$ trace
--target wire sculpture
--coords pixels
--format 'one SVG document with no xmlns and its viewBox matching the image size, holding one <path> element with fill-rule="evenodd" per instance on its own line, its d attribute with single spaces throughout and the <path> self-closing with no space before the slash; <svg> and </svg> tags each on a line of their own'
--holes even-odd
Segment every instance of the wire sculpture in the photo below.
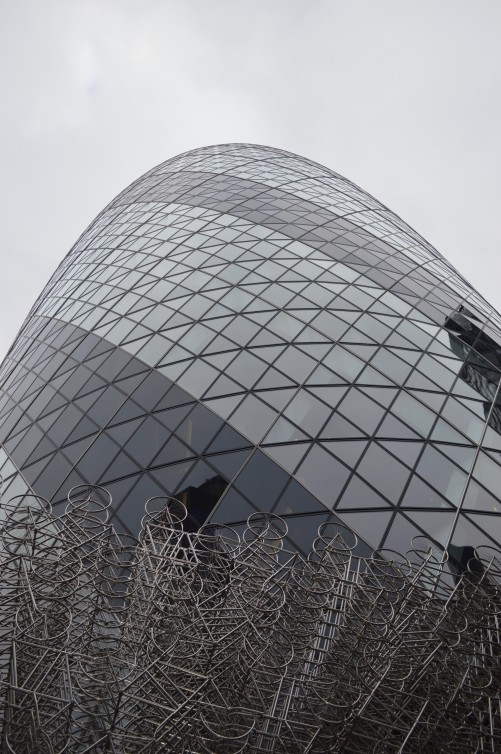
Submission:
<svg viewBox="0 0 501 754">
<path fill-rule="evenodd" d="M 109 494 L 99 488 L 82 486 L 71 490 L 66 514 L 55 519 L 46 501 L 25 496 L 4 504 L 0 559 L 0 712 L 3 754 L 161 754 L 230 754 L 265 752 L 274 754 L 465 753 L 501 751 L 500 696 L 500 614 L 501 552 L 483 547 L 475 552 L 474 566 L 455 576 L 447 567 L 447 556 L 432 540 L 418 539 L 406 556 L 382 550 L 365 559 L 355 555 L 356 537 L 350 530 L 334 524 L 323 524 L 307 558 L 285 549 L 286 522 L 270 514 L 253 514 L 241 536 L 225 526 L 210 526 L 189 534 L 182 528 L 186 510 L 176 499 L 149 499 L 138 541 L 117 535 L 108 521 Z"/>
</svg>

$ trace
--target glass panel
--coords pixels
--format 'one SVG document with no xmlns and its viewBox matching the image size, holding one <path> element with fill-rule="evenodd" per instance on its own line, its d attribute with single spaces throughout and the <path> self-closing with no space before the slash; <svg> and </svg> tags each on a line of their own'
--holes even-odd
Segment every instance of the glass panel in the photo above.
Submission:
<svg viewBox="0 0 501 754">
<path fill-rule="evenodd" d="M 156 411 L 163 409 L 169 408 L 193 401 L 193 397 L 189 395 L 177 385 L 173 385 L 156 406 Z"/>
<path fill-rule="evenodd" d="M 148 499 L 157 496 L 166 496 L 164 491 L 148 474 L 144 474 L 140 477 L 139 481 L 125 499 L 123 503 L 118 509 L 117 513 L 131 532 L 139 532 L 141 521 L 145 514 L 145 505 Z"/>
<path fill-rule="evenodd" d="M 444 547 L 446 544 L 454 521 L 455 511 L 448 512 L 442 511 L 409 511 L 405 513 L 414 523 L 422 529 L 425 534 L 434 537 L 432 538 Z"/>
<path fill-rule="evenodd" d="M 218 376 L 219 372 L 211 366 L 200 359 L 196 359 L 194 363 L 187 370 L 183 375 L 181 381 L 182 387 L 193 395 L 199 397 L 206 391 L 209 386 Z"/>
<path fill-rule="evenodd" d="M 88 410 L 87 414 L 92 419 L 100 426 L 104 426 L 125 401 L 125 395 L 111 385 L 104 390 L 104 391 L 94 404 Z"/>
<path fill-rule="evenodd" d="M 272 458 L 284 468 L 292 474 L 297 469 L 298 464 L 305 454 L 309 447 L 309 443 L 295 443 L 276 446 L 269 446 L 263 447 L 263 451 Z"/>
<path fill-rule="evenodd" d="M 99 375 L 104 379 L 111 381 L 120 373 L 131 359 L 130 355 L 117 348 L 111 352 L 111 353 L 101 365 L 99 368 Z"/>
<path fill-rule="evenodd" d="M 358 461 L 367 445 L 367 441 L 356 440 L 344 438 L 342 440 L 328 441 L 322 441 L 321 446 L 325 448 L 331 453 L 345 463 L 349 468 L 354 469 Z"/>
<path fill-rule="evenodd" d="M 245 352 L 240 353 L 225 371 L 224 373 L 246 387 L 250 389 L 268 367 L 266 363 L 257 358 L 252 353 Z"/>
<path fill-rule="evenodd" d="M 251 450 L 247 450 L 215 455 L 206 457 L 210 464 L 212 466 L 223 476 L 230 481 L 231 481 L 237 472 L 249 457 Z"/>
<path fill-rule="evenodd" d="M 289 389 L 284 388 L 284 389 L 261 391 L 258 392 L 258 397 L 274 408 L 278 411 L 281 411 L 295 393 L 297 389 L 293 388 Z"/>
<path fill-rule="evenodd" d="M 466 474 L 430 445 L 427 445 L 417 467 L 417 471 L 434 487 L 456 506 L 459 502 L 465 487 L 466 478 Z"/>
<path fill-rule="evenodd" d="M 359 474 L 382 494 L 386 496 L 393 504 L 397 503 L 409 477 L 410 471 L 387 453 L 375 443 L 371 443 L 360 464 L 357 469 L 357 473 Z"/>
<path fill-rule="evenodd" d="M 60 415 L 57 420 L 50 428 L 47 433 L 50 439 L 57 445 L 61 445 L 73 428 L 75 428 L 82 416 L 82 412 L 80 411 L 74 406 L 70 404 L 66 408 Z"/>
<path fill-rule="evenodd" d="M 385 539 L 383 546 L 386 549 L 391 549 L 399 553 L 404 554 L 411 549 L 413 537 L 422 536 L 422 532 L 413 525 L 403 514 L 397 513 L 391 524 L 390 529 Z"/>
<path fill-rule="evenodd" d="M 452 397 L 449 397 L 442 410 L 442 416 L 473 440 L 478 443 L 482 433 L 484 424 L 476 416 L 462 405 L 459 401 Z"/>
<path fill-rule="evenodd" d="M 122 451 L 120 451 L 111 464 L 106 470 L 99 481 L 100 484 L 107 486 L 108 480 L 114 480 L 129 476 L 135 472 L 141 472 L 141 467 L 132 460 L 129 455 L 128 455 Z"/>
<path fill-rule="evenodd" d="M 193 521 L 196 528 L 205 522 L 228 485 L 227 481 L 217 474 L 206 464 L 202 461 L 198 461 L 188 476 L 183 482 L 180 489 L 176 490 L 176 497 L 187 507 L 189 516 Z"/>
<path fill-rule="evenodd" d="M 391 410 L 407 424 L 426 437 L 428 434 L 436 418 L 435 414 L 418 401 L 406 393 L 402 391 L 398 396 L 393 405 Z"/>
<path fill-rule="evenodd" d="M 345 333 L 349 326 L 346 322 L 335 316 L 329 312 L 323 311 L 311 322 L 312 326 L 318 329 L 323 334 L 333 340 L 337 340 Z"/>
<path fill-rule="evenodd" d="M 257 450 L 237 478 L 234 484 L 259 510 L 270 510 L 289 479 L 289 475 L 263 454 L 261 451 Z"/>
<path fill-rule="evenodd" d="M 252 296 L 251 296 L 240 288 L 235 287 L 221 299 L 220 303 L 229 308 L 235 311 L 240 311 L 248 304 L 252 301 Z"/>
<path fill-rule="evenodd" d="M 273 367 L 271 367 L 265 374 L 257 384 L 256 388 L 261 390 L 277 388 L 276 389 L 288 387 L 294 384 L 290 379 Z"/>
<path fill-rule="evenodd" d="M 373 489 L 358 477 L 354 475 L 340 498 L 336 507 L 336 512 L 348 509 L 381 508 L 388 508 L 389 504 Z"/>
<path fill-rule="evenodd" d="M 37 447 L 44 436 L 43 432 L 36 425 L 32 425 L 23 438 L 15 447 L 14 451 L 10 451 L 10 454 L 18 467 L 21 467 L 36 447 Z"/>
<path fill-rule="evenodd" d="M 56 503 L 62 503 L 62 513 L 68 502 L 68 496 L 72 488 L 85 483 L 85 481 L 74 469 L 64 480 L 60 487 L 53 495 L 53 502 L 54 508 Z M 56 515 L 60 515 L 55 510 Z"/>
<path fill-rule="evenodd" d="M 430 435 L 430 439 L 438 443 L 459 443 L 464 444 L 471 440 L 471 437 L 467 438 L 458 431 L 454 429 L 445 421 L 439 418 L 436 423 Z"/>
<path fill-rule="evenodd" d="M 179 483 L 185 476 L 194 463 L 190 461 L 153 469 L 149 473 L 153 479 L 163 486 L 169 495 L 173 495 L 175 490 Z"/>
<path fill-rule="evenodd" d="M 348 469 L 319 446 L 314 445 L 296 474 L 297 479 L 309 489 L 323 502 L 331 509 L 333 507 L 350 473 Z"/>
<path fill-rule="evenodd" d="M 365 434 L 348 421 L 338 414 L 334 413 L 324 429 L 322 431 L 320 435 L 320 439 L 344 439 L 365 437 Z"/>
<path fill-rule="evenodd" d="M 231 525 L 233 522 L 247 521 L 249 516 L 256 512 L 255 508 L 238 493 L 234 488 L 230 488 L 216 508 L 211 518 L 211 522 L 223 523 Z"/>
<path fill-rule="evenodd" d="M 37 479 L 35 485 L 36 493 L 50 501 L 53 496 L 68 475 L 72 470 L 72 466 L 64 457 L 61 453 L 56 453 Z M 92 476 L 93 481 L 97 476 Z"/>
<path fill-rule="evenodd" d="M 501 494 L 501 466 L 496 463 L 485 453 L 481 451 L 478 456 L 473 471 L 474 477 L 498 496 Z"/>
<path fill-rule="evenodd" d="M 202 405 L 196 405 L 195 407 L 176 430 L 176 435 L 184 442 L 194 449 L 197 453 L 201 453 L 221 427 L 223 423 L 221 419 Z"/>
<path fill-rule="evenodd" d="M 417 477 L 415 475 L 412 479 L 401 503 L 402 507 L 435 508 L 451 508 L 450 504 L 434 490 Z"/>
<path fill-rule="evenodd" d="M 371 363 L 384 374 L 388 375 L 392 380 L 398 384 L 402 384 L 413 369 L 409 364 L 405 363 L 387 348 L 381 348 L 372 359 Z"/>
<path fill-rule="evenodd" d="M 368 398 L 358 390 L 351 388 L 343 400 L 339 405 L 337 410 L 352 422 L 369 434 L 373 433 L 384 415 L 385 411 L 381 406 Z"/>
<path fill-rule="evenodd" d="M 385 441 L 381 441 L 381 444 L 398 458 L 398 459 L 412 468 L 421 452 L 423 446 L 422 442 Z"/>
<path fill-rule="evenodd" d="M 107 434 L 120 445 L 124 444 L 138 428 L 142 420 L 143 419 L 135 419 L 106 429 Z"/>
<path fill-rule="evenodd" d="M 83 367 L 78 367 L 72 374 L 66 382 L 61 386 L 60 391 L 63 395 L 69 399 L 73 399 L 90 378 L 92 373 L 87 369 Z"/>
<path fill-rule="evenodd" d="M 132 437 L 126 442 L 125 449 L 140 466 L 147 467 L 160 450 L 169 437 L 171 433 L 166 429 L 157 421 L 148 415 Z"/>
<path fill-rule="evenodd" d="M 346 386 L 322 386 L 309 388 L 309 392 L 314 394 L 327 404 L 331 409 L 335 408 L 343 396 L 346 394 L 347 388 Z"/>
<path fill-rule="evenodd" d="M 243 394 L 230 396 L 225 398 L 217 398 L 204 401 L 211 411 L 212 411 L 226 419 L 231 415 L 235 408 L 243 400 Z"/>
<path fill-rule="evenodd" d="M 137 405 L 135 402 L 129 399 L 125 401 L 125 403 L 111 419 L 110 424 L 114 425 L 134 419 L 145 415 L 145 410 Z M 73 435 L 69 436 L 68 441 L 72 441 Z M 85 418 L 81 421 L 85 421 L 86 417 Z"/>
<path fill-rule="evenodd" d="M 178 461 L 193 457 L 194 457 L 195 453 L 183 443 L 173 436 L 161 450 L 159 454 L 152 460 L 152 465 L 157 466 L 174 463 Z"/>
<path fill-rule="evenodd" d="M 263 442 L 268 443 L 281 443 L 285 442 L 307 440 L 307 436 L 294 425 L 282 417 L 279 417 L 268 434 L 264 438 Z"/>
<path fill-rule="evenodd" d="M 304 325 L 303 323 L 292 317 L 284 312 L 280 312 L 268 325 L 268 329 L 283 337 L 288 341 L 293 340 L 296 335 L 303 329 Z"/>
<path fill-rule="evenodd" d="M 100 434 L 95 441 L 78 464 L 78 470 L 90 484 L 95 484 L 97 479 L 99 479 L 101 475 L 117 454 L 119 448 L 111 439 L 104 434 Z"/>
<path fill-rule="evenodd" d="M 469 484 L 462 506 L 465 509 L 472 509 L 486 512 L 487 513 L 497 513 L 501 512 L 501 501 L 496 497 L 491 494 L 474 480 L 472 479 Z"/>
<path fill-rule="evenodd" d="M 187 349 L 188 349 L 194 353 L 199 354 L 204 348 L 215 336 L 214 332 L 201 324 L 195 324 L 187 333 L 182 336 L 182 346 Z"/>
<path fill-rule="evenodd" d="M 140 359 L 149 364 L 155 365 L 160 362 L 169 361 L 172 359 L 165 357 L 168 352 L 170 357 L 172 344 L 168 339 L 161 334 L 154 334 L 145 344 L 140 350 L 134 349 Z M 191 355 L 188 351 L 185 356 Z"/>
<path fill-rule="evenodd" d="M 345 512 L 341 512 L 337 513 L 342 522 L 357 533 L 357 535 L 370 545 L 372 549 L 379 547 L 393 513 L 382 511 L 372 512 L 366 511 L 361 513 Z"/>
<path fill-rule="evenodd" d="M 229 378 L 225 374 L 221 374 L 211 386 L 203 395 L 203 401 L 212 399 L 210 398 L 238 393 L 243 393 L 244 389 L 242 385 Z"/>
<path fill-rule="evenodd" d="M 353 383 L 364 366 L 364 362 L 340 346 L 335 346 L 332 351 L 328 354 L 324 360 L 324 365 L 332 369 L 348 381 Z"/>
<path fill-rule="evenodd" d="M 292 514 L 325 512 L 327 510 L 323 504 L 294 479 L 291 479 L 285 490 L 282 494 L 273 512 L 280 516 L 284 516 Z"/>
<path fill-rule="evenodd" d="M 254 442 L 259 442 L 265 432 L 274 420 L 277 413 L 250 394 L 245 398 L 243 402 L 232 415 L 230 421 L 242 434 Z"/>
<path fill-rule="evenodd" d="M 326 405 L 304 390 L 301 389 L 284 411 L 284 415 L 300 427 L 306 432 L 311 435 L 316 435 L 325 422 L 328 417 L 330 412 Z"/>
<path fill-rule="evenodd" d="M 378 343 L 383 343 L 391 332 L 390 328 L 380 322 L 369 314 L 362 314 L 357 323 L 357 327 Z"/>
<path fill-rule="evenodd" d="M 438 450 L 445 454 L 450 459 L 462 467 L 464 471 L 468 472 L 470 469 L 474 459 L 476 451 L 476 448 L 472 447 L 455 445 L 441 445 L 436 446 Z"/>
<path fill-rule="evenodd" d="M 134 392 L 132 396 L 137 403 L 148 411 L 152 410 L 167 391 L 171 383 L 155 371 L 151 371 L 144 380 Z"/>
<path fill-rule="evenodd" d="M 292 541 L 294 548 L 305 554 L 309 553 L 312 547 L 313 542 L 317 538 L 319 528 L 328 518 L 328 512 L 322 514 L 298 516 L 294 517 L 287 517 L 284 519 L 287 526 L 287 538 Z"/>
<path fill-rule="evenodd" d="M 419 363 L 419 370 L 421 371 L 438 385 L 446 391 L 450 390 L 456 378 L 456 374 L 443 366 L 436 360 L 426 354 L 425 353 Z M 460 366 L 460 362 L 458 362 L 458 367 Z"/>
<path fill-rule="evenodd" d="M 79 441 L 75 442 L 70 445 L 66 445 L 63 450 L 66 458 L 71 461 L 74 465 L 86 451 L 94 441 L 97 435 L 91 435 Z"/>
<path fill-rule="evenodd" d="M 106 385 L 105 381 L 100 378 L 97 374 L 93 374 L 86 383 L 80 391 L 75 402 L 79 401 L 81 396 L 86 396 L 90 393 L 97 392 L 94 396 L 94 400 L 96 399 L 99 391 L 102 392 Z"/>
<path fill-rule="evenodd" d="M 299 383 L 304 381 L 315 366 L 316 362 L 301 351 L 293 347 L 289 347 L 284 352 L 276 361 L 274 366 L 283 372 L 289 377 Z"/>
<path fill-rule="evenodd" d="M 233 429 L 225 424 L 219 433 L 210 445 L 207 450 L 208 453 L 214 453 L 244 447 L 249 445 L 249 441 Z"/>
<path fill-rule="evenodd" d="M 495 548 L 499 549 L 499 543 L 501 540 L 501 519 L 499 516 L 470 514 L 467 516 L 461 516 L 453 538 L 453 543 L 462 540 L 476 548 L 485 545 L 492 547 L 493 540 Z M 481 531 L 479 531 L 469 524 L 469 531 L 465 524 L 471 519 Z"/>
<path fill-rule="evenodd" d="M 84 416 L 72 433 L 68 437 L 66 442 L 69 444 L 82 438 L 93 434 L 99 429 L 96 424 L 89 419 L 85 416 Z"/>
<path fill-rule="evenodd" d="M 28 409 L 28 413 L 31 418 L 36 419 L 47 413 L 48 405 L 50 401 L 57 395 L 51 385 L 46 385 L 35 400 L 30 405 Z"/>
<path fill-rule="evenodd" d="M 379 403 L 386 407 L 389 407 L 397 393 L 398 392 L 396 388 L 384 387 L 367 387 L 363 389 L 364 393 Z"/>
</svg>

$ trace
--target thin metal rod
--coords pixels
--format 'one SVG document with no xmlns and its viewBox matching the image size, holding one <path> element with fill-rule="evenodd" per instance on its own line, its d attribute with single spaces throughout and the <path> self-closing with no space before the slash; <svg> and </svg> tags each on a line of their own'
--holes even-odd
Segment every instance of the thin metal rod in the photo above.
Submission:
<svg viewBox="0 0 501 754">
<path fill-rule="evenodd" d="M 253 514 L 241 536 L 226 527 L 211 526 L 192 534 L 183 530 L 186 509 L 175 499 L 148 500 L 139 540 L 119 537 L 108 522 L 109 494 L 97 488 L 82 487 L 71 490 L 66 514 L 55 519 L 46 504 L 32 497 L 6 504 L 0 548 L 0 708 L 2 731 L 1 754 L 255 754 L 259 752 L 275 754 L 419 754 L 483 754 L 501 751 L 500 686 L 501 552 L 480 547 L 471 566 L 459 575 L 448 570 L 446 553 L 437 553 L 436 543 L 419 540 L 406 556 L 380 551 L 365 559 L 355 555 L 356 536 L 341 527 L 322 527 L 307 559 L 285 549 L 286 521 L 270 514 Z"/>
</svg>

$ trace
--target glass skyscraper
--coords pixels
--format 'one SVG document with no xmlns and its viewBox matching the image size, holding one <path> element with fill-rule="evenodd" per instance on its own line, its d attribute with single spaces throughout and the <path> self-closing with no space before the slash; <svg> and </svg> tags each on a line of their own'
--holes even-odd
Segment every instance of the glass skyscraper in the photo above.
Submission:
<svg viewBox="0 0 501 754">
<path fill-rule="evenodd" d="M 475 547 L 500 543 L 501 476 L 500 317 L 433 247 L 373 197 L 329 169 L 289 153 L 268 147 L 230 144 L 199 149 L 168 160 L 131 184 L 98 215 L 63 261 L 36 302 L 2 366 L 0 376 L 0 467 L 7 499 L 31 491 L 52 501 L 55 513 L 63 511 L 70 488 L 83 483 L 104 485 L 113 497 L 113 523 L 119 531 L 137 533 L 148 497 L 169 494 L 186 503 L 192 531 L 208 520 L 240 527 L 254 511 L 274 511 L 287 521 L 289 541 L 306 552 L 322 521 L 340 521 L 356 531 L 362 545 L 406 551 L 415 535 L 427 534 L 462 562 Z"/>
</svg>

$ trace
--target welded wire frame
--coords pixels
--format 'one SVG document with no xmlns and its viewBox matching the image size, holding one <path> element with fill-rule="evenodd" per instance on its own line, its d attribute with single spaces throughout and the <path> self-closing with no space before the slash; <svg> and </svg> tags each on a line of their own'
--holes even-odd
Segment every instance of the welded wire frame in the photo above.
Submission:
<svg viewBox="0 0 501 754">
<path fill-rule="evenodd" d="M 447 569 L 446 556 L 432 541 L 420 539 L 406 556 L 377 551 L 369 559 L 354 556 L 355 534 L 337 525 L 323 525 L 307 559 L 283 547 L 287 523 L 271 514 L 254 514 L 241 536 L 227 527 L 208 527 L 194 534 L 183 531 L 186 509 L 177 501 L 160 497 L 148 501 L 139 541 L 123 539 L 107 522 L 109 495 L 101 488 L 81 487 L 72 489 L 66 514 L 56 520 L 43 500 L 26 497 L 5 503 L 0 558 L 0 709 L 3 754 L 76 754 L 110 752 L 118 754 L 272 752 L 276 754 L 395 752 L 471 753 L 501 751 L 500 696 L 500 607 L 501 553 L 480 547 L 471 567 L 454 578 Z"/>
</svg>

